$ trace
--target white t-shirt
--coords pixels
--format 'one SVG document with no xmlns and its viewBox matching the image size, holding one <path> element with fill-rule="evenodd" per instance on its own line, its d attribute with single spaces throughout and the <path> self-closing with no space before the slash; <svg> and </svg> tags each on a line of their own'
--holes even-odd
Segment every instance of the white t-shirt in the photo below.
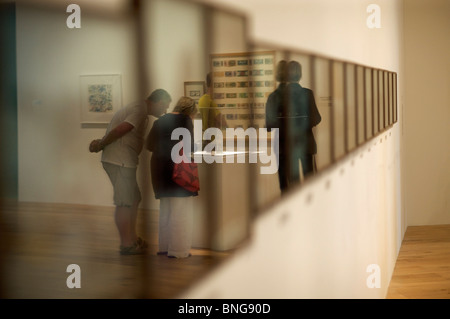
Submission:
<svg viewBox="0 0 450 319">
<path fill-rule="evenodd" d="M 106 133 L 107 134 L 121 123 L 125 121 L 133 125 L 135 127 L 123 136 L 105 147 L 102 153 L 101 161 L 125 167 L 135 168 L 138 164 L 139 155 L 143 147 L 148 119 L 145 102 L 135 102 L 124 107 L 117 112 L 112 119 L 107 128 Z"/>
</svg>

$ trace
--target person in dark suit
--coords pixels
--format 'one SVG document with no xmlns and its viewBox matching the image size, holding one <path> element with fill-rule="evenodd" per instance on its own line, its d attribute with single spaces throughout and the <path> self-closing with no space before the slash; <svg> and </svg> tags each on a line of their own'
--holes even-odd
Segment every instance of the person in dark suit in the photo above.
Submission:
<svg viewBox="0 0 450 319">
<path fill-rule="evenodd" d="M 287 68 L 288 74 L 288 83 L 287 90 L 289 106 L 289 133 L 292 151 L 293 160 L 300 159 L 304 177 L 314 173 L 314 156 L 317 152 L 317 146 L 312 129 L 321 122 L 321 116 L 315 102 L 313 91 L 307 88 L 303 88 L 299 83 L 302 75 L 301 65 L 296 61 L 290 61 Z M 293 177 L 298 180 L 298 170 L 294 169 L 299 165 L 294 165 Z"/>
<path fill-rule="evenodd" d="M 287 62 L 283 60 L 278 64 L 277 71 L 277 79 L 280 83 L 277 89 L 269 95 L 266 107 L 266 125 L 268 129 L 279 128 L 279 167 L 278 172 L 280 188 L 282 192 L 286 191 L 291 184 L 300 182 L 300 177 L 299 162 L 301 163 L 302 171 L 304 178 L 314 173 L 314 156 L 317 152 L 317 147 L 312 128 L 319 124 L 321 120 L 320 114 L 317 108 L 312 90 L 302 87 L 299 83 L 302 76 L 302 72 L 301 65 L 296 61 Z"/>
<path fill-rule="evenodd" d="M 287 61 L 281 60 L 277 65 L 276 76 L 276 80 L 279 84 L 275 91 L 270 94 L 266 103 L 266 128 L 270 131 L 273 129 L 278 129 L 275 132 L 275 141 L 278 139 L 279 143 L 274 145 L 274 150 L 278 155 L 278 175 L 281 192 L 287 189 L 286 168 L 286 164 L 285 153 L 286 155 L 284 134 L 280 135 L 281 128 L 284 126 L 282 115 L 283 111 L 284 100 L 286 96 L 285 92 L 287 84 Z"/>
</svg>

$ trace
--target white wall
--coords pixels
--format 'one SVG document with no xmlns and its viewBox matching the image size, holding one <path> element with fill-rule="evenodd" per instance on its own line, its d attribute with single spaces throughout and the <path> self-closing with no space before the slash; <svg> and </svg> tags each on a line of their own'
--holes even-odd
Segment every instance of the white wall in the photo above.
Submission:
<svg viewBox="0 0 450 319">
<path fill-rule="evenodd" d="M 106 127 L 94 128 L 81 126 L 79 75 L 89 74 L 122 74 L 123 104 L 145 98 L 138 95 L 136 63 L 136 39 L 133 21 L 117 8 L 103 16 L 97 8 L 92 15 L 87 4 L 81 4 L 81 29 L 70 29 L 66 27 L 66 7 L 70 2 L 65 5 L 60 3 L 53 11 L 45 6 L 39 10 L 31 6 L 18 5 L 17 13 L 18 114 L 19 120 L 19 201 L 71 203 L 112 206 L 112 188 L 100 162 L 101 154 L 92 154 L 87 151 L 91 139 L 103 137 Z M 154 7 L 144 7 L 147 22 L 145 29 L 147 42 L 143 44 L 147 51 L 147 61 L 143 67 L 149 82 L 148 94 L 156 88 L 165 88 L 172 96 L 171 108 L 184 93 L 184 81 L 204 80 L 207 60 L 204 56 L 203 20 L 200 7 L 178 2 L 155 1 Z M 158 209 L 149 178 L 149 152 L 142 150 L 138 178 L 144 198 L 142 207 Z"/>
<path fill-rule="evenodd" d="M 450 84 L 450 61 L 449 57 L 450 47 L 450 2 L 445 0 L 420 1 L 414 0 L 407 0 L 405 4 L 405 53 L 404 57 L 405 65 L 405 80 L 404 143 L 405 154 L 403 164 L 405 171 L 405 180 L 404 187 L 408 220 L 408 225 L 450 224 L 450 149 L 449 145 L 450 135 L 450 96 L 449 92 Z"/>
<path fill-rule="evenodd" d="M 180 297 L 195 298 L 384 298 L 386 293 L 406 226 L 402 209 L 400 161 L 401 157 L 400 137 L 402 123 L 398 122 L 394 127 L 378 136 L 357 150 L 325 174 L 320 175 L 289 198 L 267 211 L 255 221 L 253 231 L 247 246 L 240 250 L 231 258 L 207 276 L 199 284 L 184 292 Z M 255 39 L 293 48 L 310 50 L 317 53 L 399 73 L 399 106 L 401 115 L 403 74 L 401 64 L 402 42 L 402 1 L 309 1 L 305 0 L 257 1 L 216 1 L 215 2 L 243 10 L 249 15 L 251 34 Z M 366 27 L 367 5 L 374 2 L 381 6 L 382 29 L 370 29 Z M 380 266 L 381 288 L 368 288 L 366 281 L 371 273 L 366 272 L 368 266 L 374 264 Z"/>
<path fill-rule="evenodd" d="M 82 29 L 70 29 L 65 26 L 68 15 L 63 7 L 53 11 L 47 8 L 39 10 L 18 5 L 17 12 L 17 67 L 18 89 L 19 187 L 19 201 L 74 203 L 100 205 L 112 205 L 112 190 L 100 163 L 100 154 L 92 154 L 87 151 L 91 139 L 103 137 L 106 128 L 81 128 L 81 121 L 79 76 L 87 74 L 122 74 L 123 102 L 127 103 L 137 99 L 134 41 L 131 22 L 124 18 L 118 18 L 111 20 L 93 19 L 87 14 L 82 14 Z"/>
<path fill-rule="evenodd" d="M 362 64 L 394 71 L 398 70 L 400 61 L 400 45 L 402 41 L 401 33 L 400 12 L 402 1 L 376 0 L 342 0 L 338 1 L 322 0 L 282 0 L 278 1 L 268 0 L 247 0 L 243 1 L 235 0 L 204 0 L 205 3 L 214 3 L 242 11 L 250 18 L 250 33 L 252 38 L 258 41 L 265 41 L 287 47 L 305 50 Z M 366 21 L 370 14 L 366 12 L 369 4 L 378 4 L 381 9 L 381 29 L 367 29 Z M 388 47 L 389 53 L 385 54 Z"/>
</svg>

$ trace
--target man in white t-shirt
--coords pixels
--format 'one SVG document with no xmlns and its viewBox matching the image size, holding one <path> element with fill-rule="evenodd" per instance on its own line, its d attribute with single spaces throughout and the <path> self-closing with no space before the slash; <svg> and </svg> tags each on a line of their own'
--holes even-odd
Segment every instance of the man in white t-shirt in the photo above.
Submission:
<svg viewBox="0 0 450 319">
<path fill-rule="evenodd" d="M 89 150 L 96 153 L 102 151 L 102 164 L 112 183 L 114 192 L 115 216 L 115 221 L 120 237 L 120 253 L 126 255 L 143 254 L 148 244 L 136 234 L 136 225 L 138 205 L 141 200 L 141 194 L 137 183 L 136 174 L 140 153 L 143 147 L 148 119 L 148 115 L 158 117 L 165 113 L 171 102 L 171 97 L 165 90 L 159 89 L 152 92 L 148 98 L 141 102 L 129 104 L 118 111 L 110 122 L 103 138 L 94 140 L 90 143 Z"/>
</svg>

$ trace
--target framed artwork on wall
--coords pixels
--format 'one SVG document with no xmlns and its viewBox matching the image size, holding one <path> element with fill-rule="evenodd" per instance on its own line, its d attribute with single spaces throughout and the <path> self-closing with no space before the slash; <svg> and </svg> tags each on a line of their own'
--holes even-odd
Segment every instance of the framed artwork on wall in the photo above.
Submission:
<svg viewBox="0 0 450 319">
<path fill-rule="evenodd" d="M 220 109 L 221 113 L 227 117 L 227 126 L 236 128 L 240 127 L 247 128 L 250 126 L 257 128 L 265 126 L 265 107 L 268 96 L 276 89 L 275 72 L 275 51 L 260 51 L 258 52 L 224 53 L 210 55 L 210 61 L 212 77 L 212 85 L 213 93 L 212 98 Z"/>
<path fill-rule="evenodd" d="M 205 94 L 206 90 L 206 86 L 205 81 L 187 81 L 185 82 L 184 83 L 184 93 L 186 97 L 189 97 L 193 99 L 198 103 L 199 100 L 201 96 Z"/>
<path fill-rule="evenodd" d="M 80 82 L 81 108 L 81 120 L 82 124 L 105 124 L 109 123 L 116 111 L 122 107 L 122 99 L 121 74 L 107 74 L 105 75 L 80 75 Z"/>
</svg>

